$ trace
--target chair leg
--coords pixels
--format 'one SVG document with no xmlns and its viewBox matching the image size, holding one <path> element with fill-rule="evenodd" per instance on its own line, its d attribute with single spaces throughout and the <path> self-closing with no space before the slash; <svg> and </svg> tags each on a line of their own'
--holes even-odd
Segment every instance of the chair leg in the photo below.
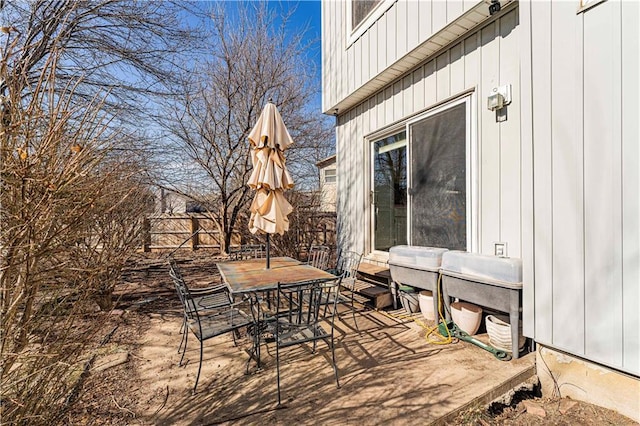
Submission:
<svg viewBox="0 0 640 426">
<path fill-rule="evenodd" d="M 198 383 L 201 370 L 203 355 L 203 342 L 201 339 L 200 344 L 200 357 L 198 370 L 194 387 L 193 392 L 193 394 L 195 394 Z"/>
<path fill-rule="evenodd" d="M 357 322 L 356 316 L 355 313 L 355 306 L 352 304 L 351 308 L 353 320 L 354 320 L 354 324 L 356 328 L 356 329 L 359 333 L 359 328 Z"/>
<path fill-rule="evenodd" d="M 359 328 L 357 322 L 355 313 L 356 309 L 354 302 L 354 293 L 355 289 L 354 288 L 351 292 L 351 309 L 352 315 L 356 329 L 359 333 Z"/>
<path fill-rule="evenodd" d="M 182 366 L 187 347 L 189 331 L 185 329 L 185 333 L 183 335 L 184 343 L 184 347 L 182 353 L 181 360 L 180 358 L 179 366 Z"/>
<path fill-rule="evenodd" d="M 281 404 L 281 400 L 280 381 L 280 372 L 279 347 L 277 341 L 276 343 L 276 356 L 277 376 L 277 386 L 278 406 L 282 405 Z"/>
<path fill-rule="evenodd" d="M 246 332 L 252 334 L 252 344 L 253 346 L 249 357 L 246 364 L 246 374 L 249 374 L 249 367 L 251 360 L 255 358 L 257 366 L 257 370 L 261 370 L 260 355 L 261 357 L 260 344 L 260 339 L 261 327 L 258 325 L 254 325 L 252 330 L 248 328 Z"/>
<path fill-rule="evenodd" d="M 182 348 L 183 350 L 183 344 L 186 351 L 186 345 L 185 343 L 187 330 L 186 327 L 186 319 L 183 319 L 183 322 L 181 326 L 180 332 L 182 335 L 180 345 L 178 349 L 178 353 L 181 353 Z"/>
<path fill-rule="evenodd" d="M 332 364 L 334 372 L 334 375 L 336 380 L 337 388 L 341 388 L 340 387 L 337 368 L 335 354 L 335 346 L 333 340 L 334 339 L 331 339 L 330 346 L 331 346 L 332 356 Z"/>
<path fill-rule="evenodd" d="M 345 302 L 340 302 L 342 305 L 349 309 L 350 313 L 351 312 L 355 327 L 358 332 L 360 331 L 358 326 L 356 317 L 355 312 L 356 314 L 356 309 L 354 304 L 352 300 L 351 303 L 344 301 Z M 338 318 L 342 318 L 347 312 L 342 312 L 340 313 L 335 314 Z"/>
</svg>

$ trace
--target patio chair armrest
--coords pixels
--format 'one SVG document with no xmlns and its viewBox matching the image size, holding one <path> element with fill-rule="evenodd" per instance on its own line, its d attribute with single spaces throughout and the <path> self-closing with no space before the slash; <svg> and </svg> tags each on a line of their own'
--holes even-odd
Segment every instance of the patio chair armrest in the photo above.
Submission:
<svg viewBox="0 0 640 426">
<path fill-rule="evenodd" d="M 204 291 L 196 293 L 192 292 L 192 296 L 197 302 L 198 308 L 207 309 L 214 309 L 220 307 L 231 306 L 233 303 L 228 291 L 225 289 L 215 289 L 217 290 Z"/>
<path fill-rule="evenodd" d="M 192 294 L 198 296 L 203 295 L 203 293 L 210 293 L 223 291 L 227 291 L 228 289 L 226 285 L 224 284 L 218 284 L 206 287 L 201 287 L 191 288 L 190 286 L 189 290 Z"/>
</svg>

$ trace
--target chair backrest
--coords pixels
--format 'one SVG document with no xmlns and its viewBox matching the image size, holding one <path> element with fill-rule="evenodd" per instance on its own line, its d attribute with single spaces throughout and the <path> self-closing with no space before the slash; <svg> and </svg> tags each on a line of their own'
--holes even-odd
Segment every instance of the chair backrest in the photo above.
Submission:
<svg viewBox="0 0 640 426">
<path fill-rule="evenodd" d="M 178 266 L 176 262 L 173 258 L 169 258 L 169 274 L 174 284 L 177 293 L 180 300 L 184 308 L 185 304 L 186 286 L 183 278 Z"/>
<path fill-rule="evenodd" d="M 261 244 L 247 244 L 240 246 L 237 250 L 232 252 L 234 255 L 235 260 L 257 259 L 266 258 L 266 250 L 265 245 Z"/>
<path fill-rule="evenodd" d="M 330 295 L 336 296 L 342 278 L 332 280 L 316 280 L 294 283 L 279 283 L 277 288 L 276 307 L 276 316 L 279 322 L 283 320 L 299 327 L 308 326 L 310 330 L 320 330 L 318 324 L 323 320 L 327 321 L 331 328 L 330 333 L 323 333 L 324 335 L 333 333 L 333 325 L 338 297 L 326 297 Z M 295 343 L 301 343 L 323 337 L 316 332 L 303 338 L 297 337 Z"/>
<path fill-rule="evenodd" d="M 312 246 L 309 251 L 308 258 L 308 264 L 319 269 L 326 270 L 328 266 L 330 252 L 330 248 L 326 246 Z"/>
<path fill-rule="evenodd" d="M 338 260 L 336 269 L 339 275 L 344 278 L 348 278 L 355 279 L 357 274 L 357 270 L 360 264 L 362 258 L 362 254 L 352 251 L 343 251 L 340 255 Z"/>
<path fill-rule="evenodd" d="M 175 261 L 171 258 L 169 261 L 169 273 L 174 283 L 179 298 L 183 306 L 185 318 L 188 320 L 195 320 L 201 312 L 209 313 L 216 309 L 230 306 L 232 303 L 232 299 L 227 288 L 224 284 L 211 287 L 203 288 L 190 289 L 183 278 Z"/>
<path fill-rule="evenodd" d="M 169 273 L 176 289 L 176 291 L 183 307 L 185 318 L 192 319 L 195 311 L 197 310 L 189 291 L 189 290 L 174 259 L 170 258 L 169 261 Z"/>
</svg>

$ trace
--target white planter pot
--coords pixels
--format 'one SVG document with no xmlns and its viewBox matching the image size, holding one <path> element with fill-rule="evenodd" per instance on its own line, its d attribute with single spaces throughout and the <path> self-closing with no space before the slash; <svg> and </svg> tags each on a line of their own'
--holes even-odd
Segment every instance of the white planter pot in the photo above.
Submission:
<svg viewBox="0 0 640 426">
<path fill-rule="evenodd" d="M 490 344 L 494 347 L 503 351 L 512 352 L 511 325 L 507 322 L 508 318 L 505 316 L 504 320 L 498 316 L 488 315 L 485 320 L 486 329 L 489 336 Z M 520 331 L 519 336 L 519 349 L 523 349 L 526 339 Z"/>
<path fill-rule="evenodd" d="M 463 331 L 470 335 L 474 335 L 479 328 L 482 318 L 482 308 L 467 302 L 455 302 L 450 305 L 451 309 L 451 316 L 455 324 Z"/>
<path fill-rule="evenodd" d="M 424 318 L 431 321 L 435 320 L 435 317 L 433 301 L 433 295 L 431 291 L 426 290 L 420 291 L 419 296 L 419 302 L 420 310 Z"/>
</svg>

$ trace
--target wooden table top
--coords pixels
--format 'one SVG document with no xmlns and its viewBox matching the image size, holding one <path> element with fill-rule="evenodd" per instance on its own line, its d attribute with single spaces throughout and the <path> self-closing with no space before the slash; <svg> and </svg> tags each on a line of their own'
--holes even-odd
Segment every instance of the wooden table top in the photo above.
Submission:
<svg viewBox="0 0 640 426">
<path fill-rule="evenodd" d="M 288 257 L 276 257 L 270 259 L 270 269 L 266 269 L 266 259 L 256 259 L 218 263 L 217 266 L 225 283 L 229 286 L 231 292 L 237 294 L 250 292 L 276 290 L 278 282 L 289 283 L 320 279 L 326 280 L 336 278 L 334 275 L 322 270 Z"/>
</svg>

